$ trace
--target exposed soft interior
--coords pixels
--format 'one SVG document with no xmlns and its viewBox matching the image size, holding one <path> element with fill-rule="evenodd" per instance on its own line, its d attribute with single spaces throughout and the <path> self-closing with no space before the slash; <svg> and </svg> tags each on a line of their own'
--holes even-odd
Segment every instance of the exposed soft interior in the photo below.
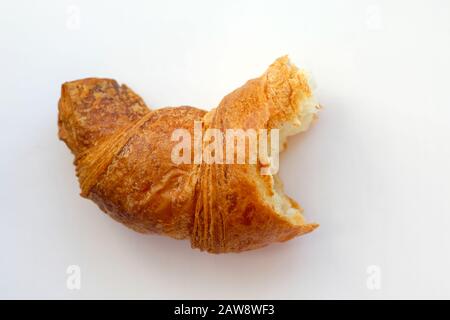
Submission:
<svg viewBox="0 0 450 320">
<path fill-rule="evenodd" d="M 292 118 L 285 121 L 281 124 L 279 133 L 280 141 L 280 151 L 282 151 L 286 145 L 288 136 L 294 135 L 307 130 L 314 119 L 320 107 L 316 100 L 312 94 L 313 89 L 312 82 L 309 76 L 304 72 L 297 69 L 293 66 L 307 81 L 311 94 L 309 97 L 303 99 L 299 98 L 296 102 L 298 107 L 296 113 L 292 115 Z M 275 211 L 289 220 L 291 223 L 300 225 L 305 224 L 305 220 L 302 214 L 303 209 L 290 199 L 284 192 L 283 185 L 277 173 L 276 175 L 271 176 L 272 194 L 270 201 Z M 296 95 L 300 97 L 303 95 Z"/>
<path fill-rule="evenodd" d="M 311 96 L 305 99 L 297 101 L 298 107 L 298 111 L 296 115 L 290 120 L 283 123 L 280 127 L 280 152 L 284 149 L 287 141 L 287 137 L 306 131 L 309 127 L 312 122 L 315 118 L 320 106 L 315 97 L 311 93 Z M 314 86 L 311 84 L 314 83 L 309 74 L 303 71 L 299 71 L 307 80 L 309 87 L 312 93 L 314 90 Z"/>
</svg>

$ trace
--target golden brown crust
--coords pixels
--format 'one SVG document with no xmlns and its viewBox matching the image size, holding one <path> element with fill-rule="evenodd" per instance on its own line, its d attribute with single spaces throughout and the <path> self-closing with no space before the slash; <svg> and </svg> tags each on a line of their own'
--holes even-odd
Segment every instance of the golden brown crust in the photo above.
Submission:
<svg viewBox="0 0 450 320">
<path fill-rule="evenodd" d="M 93 146 L 121 128 L 139 119 L 149 111 L 142 99 L 125 85 L 119 86 L 115 80 L 110 79 L 89 78 L 65 83 L 62 85 L 61 96 L 59 103 L 59 115 L 58 120 L 59 132 L 59 136 L 69 147 L 75 155 Z"/>
<path fill-rule="evenodd" d="M 86 155 L 91 158 L 80 157 L 77 161 L 77 170 L 84 195 L 94 200 L 105 211 L 115 219 L 137 231 L 164 234 L 180 239 L 189 237 L 192 226 L 192 218 L 194 198 L 194 192 L 198 177 L 193 165 L 185 164 L 175 165 L 171 159 L 171 151 L 174 146 L 175 142 L 170 141 L 172 130 L 176 128 L 185 128 L 192 133 L 194 120 L 200 121 L 205 113 L 201 110 L 189 107 L 159 109 L 148 114 L 138 121 L 139 124 L 125 130 L 127 139 L 120 141 L 120 146 L 113 149 L 103 149 L 99 151 L 100 145 Z M 84 173 L 98 172 L 92 178 L 92 183 L 83 184 Z M 100 170 L 96 170 L 98 165 L 104 165 L 105 157 L 107 162 Z"/>
<path fill-rule="evenodd" d="M 142 99 L 125 86 L 119 86 L 114 80 L 89 78 L 66 83 L 62 85 L 62 94 L 59 104 L 59 136 L 74 153 L 82 194 L 96 202 L 102 210 L 118 221 L 139 232 L 163 234 L 178 239 L 190 239 L 192 246 L 212 253 L 237 252 L 258 248 L 277 241 L 285 241 L 313 230 L 318 225 L 295 222 L 276 211 L 267 199 L 273 192 L 273 178 L 260 175 L 261 164 L 174 164 L 170 156 L 175 143 L 170 140 L 174 129 L 183 128 L 193 133 L 194 121 L 202 121 L 204 128 L 240 128 L 244 129 L 275 128 L 298 114 L 298 101 L 311 95 L 305 80 L 288 65 L 287 58 L 283 57 L 275 62 L 263 76 L 253 80 L 226 96 L 217 108 L 208 113 L 192 107 L 165 108 L 149 112 Z M 288 199 L 294 208 L 301 208 L 294 200 Z"/>
</svg>

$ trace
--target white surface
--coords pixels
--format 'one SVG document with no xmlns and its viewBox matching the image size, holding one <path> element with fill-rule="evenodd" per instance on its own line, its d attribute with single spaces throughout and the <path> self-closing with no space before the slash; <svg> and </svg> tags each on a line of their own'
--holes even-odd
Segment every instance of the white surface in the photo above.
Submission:
<svg viewBox="0 0 450 320">
<path fill-rule="evenodd" d="M 450 71 L 450 3 L 446 1 L 275 1 L 268 3 L 261 1 L 160 1 L 157 5 L 144 1 L 2 1 L 0 5 L 0 69 L 2 73 L 0 103 L 0 196 L 0 298 L 420 298 L 450 298 L 450 125 L 449 75 Z M 91 76 L 112 77 L 134 89 L 152 107 L 187 104 L 209 109 L 217 104 L 223 96 L 249 79 L 262 73 L 273 60 L 283 54 L 289 54 L 298 65 L 311 70 L 318 85 L 317 95 L 324 108 L 316 125 L 306 134 L 290 139 L 288 149 L 281 158 L 281 172 L 287 193 L 302 204 L 308 219 L 319 222 L 322 226 L 310 235 L 252 252 L 217 256 L 191 250 L 188 242 L 134 233 L 106 216 L 91 202 L 80 197 L 71 155 L 65 145 L 57 139 L 57 104 L 61 82 Z M 81 267 L 81 290 L 67 290 L 66 285 L 66 267 L 74 264 Z M 381 289 L 372 291 L 367 286 L 367 267 L 377 265 L 381 271 Z"/>
</svg>

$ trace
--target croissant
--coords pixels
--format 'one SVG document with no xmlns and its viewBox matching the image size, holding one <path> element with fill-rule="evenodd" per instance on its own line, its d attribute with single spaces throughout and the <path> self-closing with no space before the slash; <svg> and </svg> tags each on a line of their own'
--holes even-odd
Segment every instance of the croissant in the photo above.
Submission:
<svg viewBox="0 0 450 320">
<path fill-rule="evenodd" d="M 301 71 L 285 56 L 276 60 L 263 75 L 246 83 L 241 87 L 224 97 L 217 107 L 208 112 L 190 106 L 172 107 L 150 110 L 139 96 L 125 85 L 120 85 L 113 79 L 89 78 L 63 83 L 58 107 L 59 111 L 58 118 L 59 138 L 64 141 L 74 155 L 76 169 L 82 196 L 91 199 L 108 215 L 137 232 L 166 235 L 176 239 L 190 239 L 191 247 L 212 253 L 238 252 L 259 248 L 274 242 L 282 242 L 313 231 L 319 225 L 306 222 L 302 214 L 303 210 L 298 203 L 284 194 L 282 183 L 276 173 L 263 175 L 260 170 L 268 165 L 267 159 L 258 158 L 256 163 L 174 163 L 171 155 L 178 142 L 173 140 L 173 131 L 178 128 L 194 135 L 194 123 L 201 123 L 203 133 L 209 128 L 224 130 L 233 128 L 279 130 L 279 142 L 283 149 L 287 137 L 306 130 L 315 118 L 319 106 L 314 97 L 307 75 Z M 200 140 L 200 146 L 205 147 L 205 142 Z"/>
</svg>

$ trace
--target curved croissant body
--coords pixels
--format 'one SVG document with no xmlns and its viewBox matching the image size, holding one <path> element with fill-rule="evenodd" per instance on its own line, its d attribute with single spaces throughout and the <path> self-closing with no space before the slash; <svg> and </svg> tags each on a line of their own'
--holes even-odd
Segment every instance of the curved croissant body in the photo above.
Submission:
<svg viewBox="0 0 450 320">
<path fill-rule="evenodd" d="M 286 56 L 275 61 L 264 74 L 224 97 L 218 107 L 209 112 L 186 106 L 150 111 L 139 96 L 126 86 L 119 86 L 115 80 L 91 78 L 64 83 L 59 104 L 59 136 L 73 152 L 82 195 L 96 202 L 100 208 L 116 220 L 139 232 L 162 234 L 178 239 L 190 239 L 192 246 L 212 253 L 237 252 L 258 248 L 274 242 L 284 241 L 312 231 L 318 225 L 306 223 L 299 205 L 283 193 L 281 183 L 276 175 L 261 175 L 260 168 L 265 165 L 259 158 L 256 164 L 175 164 L 170 157 L 176 142 L 171 139 L 174 129 L 185 129 L 193 134 L 195 120 L 201 122 L 204 129 L 213 128 L 224 130 L 229 128 L 254 129 L 280 129 L 280 142 L 284 145 L 287 136 L 306 130 L 315 116 L 318 106 L 313 98 L 306 76 L 290 63 Z"/>
</svg>

